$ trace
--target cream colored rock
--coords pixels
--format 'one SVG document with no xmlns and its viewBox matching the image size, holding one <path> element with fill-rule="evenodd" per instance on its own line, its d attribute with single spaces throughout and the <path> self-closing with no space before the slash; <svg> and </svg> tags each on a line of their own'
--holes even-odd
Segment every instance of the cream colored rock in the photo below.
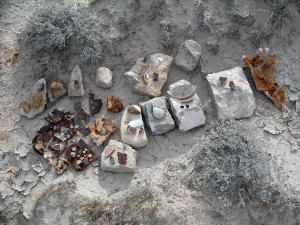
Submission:
<svg viewBox="0 0 300 225">
<path fill-rule="evenodd" d="M 120 130 L 121 134 L 121 141 L 135 148 L 143 147 L 147 145 L 148 144 L 148 140 L 145 132 L 144 125 L 142 118 L 141 113 L 134 112 L 134 113 L 130 112 L 132 107 L 133 106 L 128 106 L 125 111 L 122 118 L 121 122 L 121 126 Z M 138 112 L 142 112 L 139 106 L 135 105 L 134 106 Z"/>
<path fill-rule="evenodd" d="M 101 67 L 97 69 L 96 78 L 96 80 L 95 81 L 97 86 L 104 88 L 110 88 L 112 85 L 112 79 L 113 75 L 110 69 L 109 69 L 105 67 Z"/>
<path fill-rule="evenodd" d="M 157 97 L 161 95 L 161 90 L 167 79 L 168 75 L 170 71 L 171 65 L 174 60 L 172 56 L 170 56 L 160 53 L 149 55 L 138 59 L 136 63 L 131 69 L 131 70 L 125 73 L 124 76 L 128 83 L 135 91 L 143 93 L 153 97 Z"/>
</svg>

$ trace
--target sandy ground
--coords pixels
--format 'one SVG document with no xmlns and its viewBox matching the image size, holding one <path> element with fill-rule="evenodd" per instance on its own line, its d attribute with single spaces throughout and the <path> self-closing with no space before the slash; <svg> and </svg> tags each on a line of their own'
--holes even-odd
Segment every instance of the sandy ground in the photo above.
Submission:
<svg viewBox="0 0 300 225">
<path fill-rule="evenodd" d="M 14 65 L 3 66 L 0 72 L 0 94 L 1 98 L 0 115 L 0 166 L 1 170 L 0 197 L 0 224 L 97 224 L 96 220 L 90 220 L 93 216 L 97 218 L 102 216 L 92 204 L 94 201 L 109 202 L 120 201 L 120 206 L 131 208 L 122 202 L 149 185 L 154 190 L 157 201 L 142 206 L 139 212 L 145 215 L 144 220 L 134 220 L 140 224 L 242 224 L 264 223 L 269 224 L 295 224 L 300 222 L 299 215 L 280 221 L 275 219 L 269 221 L 253 216 L 240 209 L 230 216 L 225 209 L 217 212 L 214 205 L 203 200 L 195 200 L 194 194 L 176 181 L 182 179 L 188 172 L 179 166 L 191 156 L 195 145 L 218 123 L 214 109 L 209 96 L 205 75 L 210 72 L 217 72 L 238 66 L 245 67 L 241 57 L 245 54 L 252 57 L 258 47 L 267 47 L 278 56 L 275 68 L 275 79 L 285 90 L 284 110 L 280 111 L 261 93 L 256 91 L 249 70 L 244 69 L 254 92 L 257 108 L 253 116 L 243 121 L 258 129 L 257 136 L 266 143 L 261 150 L 270 154 L 274 164 L 273 175 L 282 186 L 292 192 L 300 192 L 300 156 L 299 145 L 293 151 L 292 144 L 300 139 L 296 133 L 300 131 L 299 116 L 295 108 L 295 102 L 290 101 L 289 96 L 300 91 L 299 67 L 300 63 L 299 20 L 296 9 L 279 22 L 279 27 L 269 20 L 275 9 L 273 3 L 260 1 L 224 1 L 220 0 L 202 1 L 203 7 L 199 7 L 200 1 L 163 0 L 145 1 L 75 1 L 71 3 L 98 17 L 102 30 L 107 36 L 110 42 L 103 47 L 103 61 L 92 64 L 81 64 L 78 55 L 68 55 L 66 62 L 57 64 L 56 75 L 67 85 L 71 71 L 76 64 L 81 65 L 86 93 L 82 98 L 72 98 L 65 96 L 38 116 L 32 119 L 21 117 L 19 113 L 23 94 L 27 92 L 37 79 L 43 77 L 49 80 L 53 75 L 34 70 L 34 65 L 27 63 L 28 55 L 20 49 L 20 60 Z M 127 85 L 122 75 L 132 67 L 137 59 L 145 55 L 161 52 L 175 57 L 180 44 L 189 38 L 196 41 L 203 47 L 199 66 L 192 72 L 184 72 L 173 64 L 167 81 L 161 94 L 165 96 L 169 85 L 181 79 L 185 79 L 197 86 L 197 92 L 202 102 L 207 120 L 206 125 L 184 133 L 179 132 L 177 128 L 163 135 L 152 136 L 147 130 L 149 144 L 139 150 L 137 174 L 121 174 L 102 171 L 97 160 L 82 172 L 77 172 L 71 168 L 61 176 L 56 175 L 54 168 L 33 151 L 31 141 L 37 131 L 46 123 L 42 118 L 55 108 L 73 111 L 74 102 L 88 101 L 88 92 L 91 91 L 105 102 L 109 94 L 118 97 L 126 106 L 151 99 L 150 97 L 134 93 Z M 0 44 L 19 49 L 18 34 L 28 21 L 29 17 L 38 9 L 47 6 L 49 1 L 5 1 L 0 4 Z M 109 67 L 114 75 L 112 88 L 108 89 L 97 88 L 94 82 L 96 69 L 101 66 Z M 119 129 L 122 113 L 109 113 L 104 106 L 98 114 L 94 115 L 90 123 L 99 116 L 113 120 Z M 263 130 L 268 123 L 282 127 L 282 133 L 275 135 Z M 99 158 L 105 146 L 97 147 L 90 141 L 92 148 Z M 93 212 L 88 219 L 80 209 L 80 207 Z M 120 134 L 118 130 L 110 138 L 120 140 Z M 25 181 L 23 191 L 16 190 L 16 186 Z M 266 38 L 257 37 L 262 31 L 270 36 Z M 148 213 L 149 208 L 157 208 L 158 212 Z M 133 225 L 132 218 L 121 222 Z M 39 173 L 34 170 L 33 165 L 40 165 Z M 234 11 L 246 16 L 235 17 Z M 115 214 L 119 210 L 117 206 L 113 206 Z M 162 174 L 167 174 L 168 179 Z"/>
</svg>

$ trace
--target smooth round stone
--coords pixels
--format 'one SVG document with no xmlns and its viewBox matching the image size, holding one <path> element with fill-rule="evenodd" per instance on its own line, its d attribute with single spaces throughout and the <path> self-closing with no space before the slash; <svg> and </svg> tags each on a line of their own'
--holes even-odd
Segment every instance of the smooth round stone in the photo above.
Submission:
<svg viewBox="0 0 300 225">
<path fill-rule="evenodd" d="M 141 120 L 132 120 L 134 121 L 130 121 L 128 125 L 128 126 L 132 127 L 136 128 L 134 127 L 139 127 L 144 125 L 143 121 Z"/>
<path fill-rule="evenodd" d="M 165 115 L 165 111 L 162 109 L 158 107 L 154 107 L 153 110 L 153 114 L 154 118 L 158 119 L 162 119 Z"/>
<path fill-rule="evenodd" d="M 76 156 L 77 155 L 73 152 L 70 153 L 72 154 L 70 154 L 72 158 L 75 158 Z"/>
<path fill-rule="evenodd" d="M 72 151 L 76 151 L 76 147 L 72 147 L 71 151 L 72 149 Z"/>
</svg>

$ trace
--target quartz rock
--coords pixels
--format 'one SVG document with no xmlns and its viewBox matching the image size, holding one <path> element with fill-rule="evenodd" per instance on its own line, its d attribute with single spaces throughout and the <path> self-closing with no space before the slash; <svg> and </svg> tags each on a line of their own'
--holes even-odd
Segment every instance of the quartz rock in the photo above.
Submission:
<svg viewBox="0 0 300 225">
<path fill-rule="evenodd" d="M 132 107 L 130 106 L 128 107 L 127 107 L 123 115 L 121 122 L 121 126 L 120 130 L 121 134 L 121 141 L 135 148 L 143 147 L 147 145 L 148 144 L 148 140 L 144 129 L 144 125 L 142 121 L 142 118 L 141 113 L 131 112 L 128 109 Z M 135 105 L 133 106 L 139 110 L 137 111 L 141 111 L 140 107 Z"/>
<path fill-rule="evenodd" d="M 27 117 L 28 118 L 32 118 L 41 113 L 44 111 L 47 100 L 46 92 L 46 81 L 43 77 L 42 79 L 38 80 L 33 86 L 31 91 L 25 97 L 21 107 L 20 114 Z"/>
<path fill-rule="evenodd" d="M 73 70 L 70 77 L 68 91 L 68 95 L 72 97 L 81 96 L 85 95 L 84 94 L 84 91 L 82 75 L 80 68 L 78 65 L 76 65 Z"/>
<path fill-rule="evenodd" d="M 67 94 L 67 90 L 65 86 L 61 80 L 59 79 L 55 79 L 48 84 L 47 93 L 49 101 L 52 103 L 56 102 L 59 98 Z"/>
<path fill-rule="evenodd" d="M 180 45 L 178 53 L 175 59 L 175 64 L 180 68 L 186 71 L 191 71 L 195 69 L 198 64 L 201 54 L 201 46 L 195 41 L 191 40 L 187 40 L 187 41 Z"/>
<path fill-rule="evenodd" d="M 165 96 L 161 97 L 154 98 L 146 102 L 144 102 L 140 103 L 141 108 L 146 121 L 147 125 L 150 129 L 152 133 L 156 135 L 165 133 L 170 130 L 171 130 L 175 127 L 175 123 L 173 120 L 171 115 L 168 110 L 167 99 Z"/>
<path fill-rule="evenodd" d="M 106 88 L 110 88 L 112 85 L 112 79 L 113 75 L 110 69 L 109 69 L 105 67 L 101 67 L 97 69 L 96 76 L 96 85 L 99 87 Z"/>
<path fill-rule="evenodd" d="M 93 124 L 91 127 L 91 130 L 90 137 L 98 146 L 103 144 L 108 138 L 116 129 L 116 127 L 114 123 L 113 122 L 102 117 L 99 117 Z"/>
<path fill-rule="evenodd" d="M 236 67 L 229 70 L 211 74 L 208 74 L 206 77 L 211 89 L 212 98 L 217 111 L 218 117 L 220 119 L 227 119 L 234 118 L 238 119 L 246 117 L 250 117 L 253 113 L 256 107 L 255 101 L 252 90 L 247 80 L 241 67 Z M 220 85 L 220 77 L 226 77 L 227 81 L 222 85 Z M 231 80 L 233 82 L 235 87 L 233 91 L 230 85 Z"/>
<path fill-rule="evenodd" d="M 135 172 L 136 170 L 136 163 L 138 155 L 138 152 L 132 148 L 128 145 L 121 142 L 119 142 L 115 140 L 110 140 L 109 143 L 104 150 L 101 155 L 101 167 L 103 170 L 117 172 Z"/>
<path fill-rule="evenodd" d="M 169 93 L 174 93 L 172 90 L 176 89 L 185 93 L 189 93 L 187 98 L 183 99 L 172 97 L 172 95 L 169 96 L 169 100 L 171 105 L 171 110 L 175 120 L 178 127 L 179 125 L 179 130 L 183 132 L 187 131 L 205 124 L 206 118 L 203 112 L 201 102 L 197 94 L 193 91 L 195 87 L 189 82 L 185 80 L 181 80 L 169 86 Z M 184 94 L 180 96 L 185 96 Z M 178 96 L 180 95 L 175 95 Z"/>
<path fill-rule="evenodd" d="M 153 97 L 157 97 L 161 95 L 161 90 L 167 79 L 168 75 L 170 71 L 171 65 L 174 59 L 170 56 L 160 53 L 155 54 L 146 56 L 137 60 L 135 65 L 131 69 L 123 75 L 129 84 L 135 91 L 143 93 Z"/>
</svg>

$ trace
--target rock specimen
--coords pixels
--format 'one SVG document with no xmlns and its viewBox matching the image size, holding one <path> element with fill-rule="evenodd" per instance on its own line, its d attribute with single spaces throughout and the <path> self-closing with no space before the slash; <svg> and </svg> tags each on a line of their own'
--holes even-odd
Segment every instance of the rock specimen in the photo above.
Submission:
<svg viewBox="0 0 300 225">
<path fill-rule="evenodd" d="M 46 92 L 46 81 L 43 77 L 42 79 L 38 80 L 33 86 L 31 91 L 25 97 L 21 107 L 20 114 L 27 117 L 28 118 L 32 118 L 41 113 L 44 111 L 47 100 Z"/>
<path fill-rule="evenodd" d="M 90 115 L 84 110 L 81 103 L 79 103 L 75 105 L 75 121 L 77 124 L 81 124 L 82 122 L 87 123 L 88 123 L 89 119 L 90 119 Z"/>
<path fill-rule="evenodd" d="M 52 103 L 56 102 L 59 98 L 67 94 L 67 90 L 65 86 L 61 80 L 59 79 L 55 79 L 48 84 L 47 93 L 49 101 Z"/>
<path fill-rule="evenodd" d="M 116 127 L 114 123 L 113 122 L 102 117 L 99 117 L 93 124 L 91 127 L 91 130 L 90 137 L 98 146 L 103 144 L 108 138 L 116 129 Z"/>
<path fill-rule="evenodd" d="M 112 79 L 113 75 L 111 71 L 107 68 L 105 67 L 101 67 L 97 69 L 96 76 L 96 85 L 99 87 L 106 88 L 110 88 L 112 85 Z"/>
<path fill-rule="evenodd" d="M 205 124 L 206 119 L 203 112 L 202 107 L 201 101 L 196 93 L 196 87 L 189 82 L 185 80 L 181 80 L 169 86 L 169 91 L 168 91 L 171 108 L 173 115 L 177 125 L 179 126 L 179 130 L 183 132 L 187 131 L 194 128 Z"/>
<path fill-rule="evenodd" d="M 211 74 L 207 74 L 206 78 L 210 86 L 212 97 L 219 119 L 227 119 L 234 118 L 239 119 L 245 117 L 250 117 L 253 113 L 256 107 L 255 101 L 252 90 L 244 74 L 243 70 L 239 66 L 229 70 Z M 222 85 L 224 78 L 228 78 L 226 80 Z"/>
<path fill-rule="evenodd" d="M 97 113 L 101 110 L 102 106 L 102 100 L 100 99 L 95 99 L 94 95 L 93 93 L 89 93 L 90 108 L 91 114 L 92 115 L 93 115 Z"/>
<path fill-rule="evenodd" d="M 60 175 L 64 173 L 64 171 L 68 169 L 70 165 L 63 157 L 59 157 L 57 161 L 57 163 L 55 167 L 57 174 Z"/>
<path fill-rule="evenodd" d="M 119 99 L 112 96 L 109 96 L 107 99 L 107 110 L 113 112 L 117 112 L 115 113 L 122 111 L 124 108 L 122 103 Z"/>
<path fill-rule="evenodd" d="M 268 48 L 259 48 L 257 53 L 251 60 L 245 55 L 243 55 L 243 60 L 247 65 L 249 67 L 257 89 L 262 92 L 282 111 L 282 103 L 284 100 L 284 91 L 276 82 L 275 84 L 273 79 L 274 73 L 274 66 L 276 62 L 276 54 L 268 54 L 269 50 Z"/>
<path fill-rule="evenodd" d="M 180 45 L 178 53 L 175 59 L 175 64 L 180 68 L 186 71 L 191 71 L 195 69 L 198 64 L 201 54 L 201 46 L 195 41 L 191 40 L 187 40 L 187 41 Z"/>
<path fill-rule="evenodd" d="M 147 55 L 143 58 L 139 58 L 136 63 L 131 69 L 130 71 L 125 73 L 124 76 L 127 81 L 132 88 L 137 91 L 148 95 L 153 97 L 157 97 L 161 95 L 161 90 L 163 86 L 166 81 L 173 61 L 173 57 L 160 53 L 151 55 Z"/>
<path fill-rule="evenodd" d="M 84 91 L 82 75 L 80 68 L 78 65 L 76 65 L 73 70 L 70 77 L 68 91 L 68 95 L 72 97 L 81 96 L 85 95 L 84 94 Z"/>
<path fill-rule="evenodd" d="M 127 107 L 123 115 L 121 122 L 121 126 L 120 130 L 121 134 L 121 141 L 135 148 L 143 147 L 147 145 L 148 144 L 148 140 L 144 129 L 144 125 L 141 114 L 141 110 L 139 106 L 135 105 L 133 105 Z"/>
<path fill-rule="evenodd" d="M 73 167 L 77 170 L 82 170 L 86 167 L 87 167 L 90 162 L 94 161 L 96 157 L 95 154 L 89 147 L 81 138 L 78 143 L 75 143 L 71 145 L 66 149 L 66 153 L 65 154 L 67 158 L 70 162 Z"/>
<path fill-rule="evenodd" d="M 137 151 L 131 148 L 130 146 L 118 141 L 114 140 L 110 140 L 109 143 L 104 150 L 101 155 L 101 167 L 103 170 L 117 172 L 135 172 L 136 168 L 136 162 L 138 155 Z"/>
<path fill-rule="evenodd" d="M 161 134 L 165 133 L 170 130 L 172 130 L 175 126 L 175 124 L 170 113 L 169 114 L 167 103 L 167 98 L 163 96 L 164 97 L 158 97 L 148 101 L 140 103 L 141 108 L 145 118 L 147 124 L 153 134 Z"/>
</svg>

